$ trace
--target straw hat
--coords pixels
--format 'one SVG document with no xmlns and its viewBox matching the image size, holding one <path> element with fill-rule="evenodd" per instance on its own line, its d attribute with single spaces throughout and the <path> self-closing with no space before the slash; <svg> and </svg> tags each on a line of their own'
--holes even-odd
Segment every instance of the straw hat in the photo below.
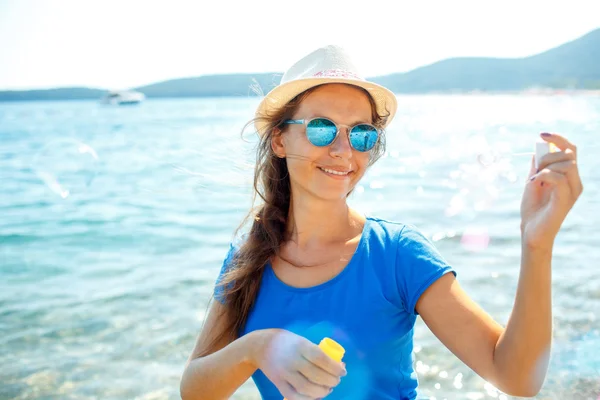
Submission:
<svg viewBox="0 0 600 400">
<path fill-rule="evenodd" d="M 376 105 L 377 113 L 383 115 L 389 114 L 386 126 L 392 121 L 397 109 L 397 102 L 395 94 L 385 87 L 366 80 L 361 76 L 345 50 L 338 46 L 330 45 L 318 49 L 305 56 L 289 68 L 283 76 L 279 85 L 274 88 L 263 98 L 256 111 L 256 117 L 264 117 L 271 114 L 287 103 L 299 94 L 315 86 L 330 83 L 344 83 L 360 87 L 368 91 Z M 257 131 L 262 133 L 265 123 L 259 120 L 255 124 Z"/>
</svg>

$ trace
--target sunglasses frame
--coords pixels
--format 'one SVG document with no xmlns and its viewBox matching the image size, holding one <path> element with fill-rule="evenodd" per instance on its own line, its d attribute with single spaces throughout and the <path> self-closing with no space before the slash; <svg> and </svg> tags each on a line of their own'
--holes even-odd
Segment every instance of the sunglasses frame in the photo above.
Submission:
<svg viewBox="0 0 600 400">
<path fill-rule="evenodd" d="M 372 126 L 377 134 L 377 138 L 374 145 L 370 149 L 366 150 L 360 150 L 355 148 L 350 139 L 349 138 L 349 142 L 352 148 L 357 151 L 362 152 L 368 152 L 372 150 L 380 139 L 381 135 L 381 130 L 376 127 L 372 124 L 368 123 L 358 123 L 354 125 L 350 126 L 337 123 L 328 118 L 322 117 L 316 117 L 309 119 L 302 119 L 292 120 L 292 119 L 284 121 L 284 124 L 294 124 L 305 125 L 305 134 L 310 143 L 317 147 L 324 147 L 332 145 L 339 136 L 341 126 L 347 128 L 348 132 L 348 137 L 350 136 L 350 132 L 356 127 L 362 125 Z M 334 137 L 332 141 L 328 144 L 324 146 L 319 146 L 312 143 L 308 137 L 308 131 L 307 133 L 308 124 L 315 120 L 325 120 L 331 122 L 336 128 L 336 132 Z"/>
</svg>

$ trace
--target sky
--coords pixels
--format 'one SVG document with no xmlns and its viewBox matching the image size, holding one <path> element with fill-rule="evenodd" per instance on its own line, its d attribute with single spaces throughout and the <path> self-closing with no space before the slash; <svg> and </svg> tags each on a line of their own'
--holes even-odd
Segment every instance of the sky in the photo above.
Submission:
<svg viewBox="0 0 600 400">
<path fill-rule="evenodd" d="M 409 70 L 446 58 L 463 56 L 522 57 L 538 53 L 572 40 L 600 27 L 600 2 L 596 0 L 543 1 L 539 0 L 451 0 L 428 1 L 380 0 L 276 0 L 237 1 L 219 0 L 170 1 L 147 0 L 0 0 L 0 90 L 9 90 L 77 86 L 123 89 L 175 78 L 228 73 L 283 72 L 297 60 L 319 47 L 329 44 L 340 44 L 350 53 L 363 76 L 368 77 Z"/>
</svg>

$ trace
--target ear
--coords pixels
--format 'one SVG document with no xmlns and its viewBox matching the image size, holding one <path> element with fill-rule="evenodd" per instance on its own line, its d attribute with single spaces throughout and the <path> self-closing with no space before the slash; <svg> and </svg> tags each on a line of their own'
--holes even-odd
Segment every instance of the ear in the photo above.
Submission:
<svg viewBox="0 0 600 400">
<path fill-rule="evenodd" d="M 280 158 L 286 158 L 285 146 L 283 138 L 283 131 L 278 128 L 274 128 L 271 138 L 271 147 L 276 156 Z"/>
</svg>

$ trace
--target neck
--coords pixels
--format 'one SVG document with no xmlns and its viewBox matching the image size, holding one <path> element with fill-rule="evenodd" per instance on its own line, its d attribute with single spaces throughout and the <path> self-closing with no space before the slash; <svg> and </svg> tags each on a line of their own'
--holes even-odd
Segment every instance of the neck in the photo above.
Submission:
<svg viewBox="0 0 600 400">
<path fill-rule="evenodd" d="M 315 199 L 310 199 L 313 201 L 297 200 L 292 196 L 288 218 L 288 230 L 291 234 L 291 241 L 295 243 L 299 248 L 312 248 L 348 240 L 356 235 L 357 226 L 362 225 L 361 217 L 347 205 L 345 198 L 338 201 L 327 201 Z"/>
</svg>

